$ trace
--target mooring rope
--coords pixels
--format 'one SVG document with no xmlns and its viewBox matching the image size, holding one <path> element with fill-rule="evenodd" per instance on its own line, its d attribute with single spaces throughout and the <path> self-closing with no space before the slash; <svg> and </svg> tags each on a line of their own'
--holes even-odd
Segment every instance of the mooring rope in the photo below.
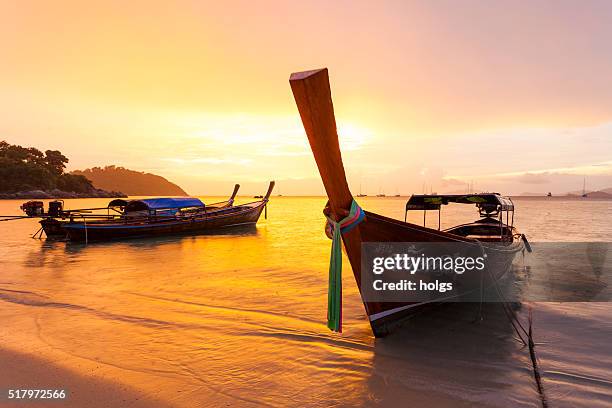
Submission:
<svg viewBox="0 0 612 408">
<path fill-rule="evenodd" d="M 512 311 L 509 300 L 507 300 L 493 275 L 491 270 L 489 269 L 489 274 L 498 295 L 501 301 L 502 307 L 508 319 L 515 331 L 519 339 L 529 350 L 529 354 L 531 362 L 535 381 L 539 397 L 543 408 L 548 408 L 548 400 L 545 393 L 541 376 L 538 365 L 538 361 L 535 349 L 535 343 L 533 339 L 533 335 L 532 328 L 533 324 L 532 309 L 530 304 L 529 306 L 528 319 L 528 330 L 525 328 L 518 318 Z M 485 252 L 482 243 L 478 242 L 483 253 Z M 525 336 L 525 339 L 521 333 L 521 330 Z M 523 263 L 524 261 L 524 250 L 523 252 Z"/>
<path fill-rule="evenodd" d="M 354 199 L 348 216 L 339 221 L 335 221 L 327 215 L 327 221 L 331 228 L 332 232 L 332 243 L 329 272 L 328 297 L 328 327 L 333 331 L 342 333 L 342 254 L 341 249 L 342 245 L 341 238 L 341 234 L 348 232 L 360 223 L 365 217 L 365 213 L 358 205 Z"/>
</svg>

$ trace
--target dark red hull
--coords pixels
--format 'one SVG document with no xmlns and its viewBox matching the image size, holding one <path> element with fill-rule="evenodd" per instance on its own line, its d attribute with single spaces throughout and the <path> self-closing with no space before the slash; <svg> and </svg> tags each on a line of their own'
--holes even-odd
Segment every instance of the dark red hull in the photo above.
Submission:
<svg viewBox="0 0 612 408">
<path fill-rule="evenodd" d="M 63 227 L 70 240 L 82 242 L 129 239 L 129 238 L 152 237 L 181 234 L 196 234 L 224 228 L 256 224 L 266 204 L 262 201 L 248 205 L 232 207 L 215 211 L 201 217 L 180 219 L 174 218 L 165 220 L 147 221 L 135 223 L 125 222 L 97 223 L 88 224 L 82 222 L 66 223 Z"/>
<path fill-rule="evenodd" d="M 482 247 L 487 256 L 487 267 L 482 274 L 482 281 L 480 273 L 469 276 L 464 275 L 461 279 L 462 287 L 460 292 L 449 298 L 441 294 L 426 301 L 414 302 L 369 302 L 364 300 L 364 304 L 374 335 L 379 338 L 387 335 L 390 331 L 412 315 L 432 303 L 462 301 L 462 296 L 488 288 L 490 289 L 511 272 L 511 268 L 516 254 L 523 250 L 524 246 L 522 241 L 516 241 L 504 243 L 479 243 L 463 237 L 385 217 L 371 212 L 366 212 L 366 218 L 358 226 L 343 237 L 347 252 L 357 284 L 361 289 L 361 245 L 352 245 L 350 236 L 358 236 L 360 242 L 378 242 L 463 243 L 472 244 L 478 248 Z"/>
<path fill-rule="evenodd" d="M 64 227 L 69 221 L 62 221 L 52 218 L 44 218 L 40 223 L 45 233 L 48 238 L 66 238 L 67 234 L 66 229 L 65 231 Z"/>
</svg>

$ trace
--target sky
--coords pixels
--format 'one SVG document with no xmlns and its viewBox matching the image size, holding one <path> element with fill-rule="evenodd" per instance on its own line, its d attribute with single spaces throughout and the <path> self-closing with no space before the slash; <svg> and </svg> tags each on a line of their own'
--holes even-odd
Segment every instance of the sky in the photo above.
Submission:
<svg viewBox="0 0 612 408">
<path fill-rule="evenodd" d="M 470 183 L 476 191 L 497 191 L 507 194 L 581 191 L 585 176 L 588 189 L 612 188 L 612 1 L 439 1 L 333 2 L 104 1 L 0 1 L 0 139 L 25 146 L 60 150 L 70 158 L 69 169 L 114 165 L 162 175 L 193 194 L 226 194 L 237 181 L 245 194 L 262 193 L 268 180 L 277 179 L 277 193 L 315 196 L 324 193 L 288 83 L 289 73 L 328 66 L 345 166 L 352 192 L 398 194 L 429 192 L 466 192 Z"/>
</svg>

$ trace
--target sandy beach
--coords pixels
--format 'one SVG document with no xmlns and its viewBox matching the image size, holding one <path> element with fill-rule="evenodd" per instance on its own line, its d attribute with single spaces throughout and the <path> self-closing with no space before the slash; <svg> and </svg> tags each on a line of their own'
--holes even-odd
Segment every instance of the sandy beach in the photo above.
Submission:
<svg viewBox="0 0 612 408">
<path fill-rule="evenodd" d="M 78 373 L 63 367 L 58 360 L 43 359 L 34 355 L 18 352 L 7 349 L 0 349 L 0 361 L 2 361 L 2 370 L 0 370 L 0 388 L 4 394 L 2 398 L 1 407 L 23 407 L 27 406 L 46 407 L 84 407 L 97 408 L 117 406 L 138 408 L 143 407 L 150 407 L 169 408 L 174 406 L 145 395 L 139 391 L 115 381 L 111 378 L 108 367 L 101 368 L 100 365 L 81 363 L 83 367 Z M 67 389 L 67 398 L 63 401 L 51 401 L 37 400 L 33 401 L 21 400 L 9 402 L 6 396 L 7 389 Z"/>
</svg>

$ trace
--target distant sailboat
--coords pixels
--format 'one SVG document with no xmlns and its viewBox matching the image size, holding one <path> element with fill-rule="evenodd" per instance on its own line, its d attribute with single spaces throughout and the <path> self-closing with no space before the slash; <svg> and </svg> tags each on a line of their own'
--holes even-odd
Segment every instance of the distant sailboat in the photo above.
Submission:
<svg viewBox="0 0 612 408">
<path fill-rule="evenodd" d="M 583 180 L 583 184 L 582 197 L 586 198 L 587 196 L 588 198 L 588 195 L 586 191 L 586 177 L 584 177 Z"/>
<path fill-rule="evenodd" d="M 359 194 L 357 194 L 357 197 L 367 197 L 367 194 L 363 194 L 362 191 L 362 184 L 360 180 L 359 190 Z"/>
</svg>

